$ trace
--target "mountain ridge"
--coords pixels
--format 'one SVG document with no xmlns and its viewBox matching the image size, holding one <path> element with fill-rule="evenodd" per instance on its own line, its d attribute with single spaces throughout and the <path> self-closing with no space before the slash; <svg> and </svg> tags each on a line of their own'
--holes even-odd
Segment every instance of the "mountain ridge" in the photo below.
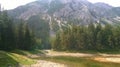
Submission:
<svg viewBox="0 0 120 67">
<path fill-rule="evenodd" d="M 104 24 L 108 23 L 112 24 L 116 24 L 116 22 L 120 22 L 120 20 L 118 20 L 120 16 L 120 7 L 114 7 L 105 3 L 97 2 L 99 3 L 94 3 L 94 4 L 90 2 L 87 0 L 49 0 L 47 1 L 43 0 L 39 0 L 31 3 L 29 3 L 23 6 L 18 7 L 12 10 L 10 10 L 9 9 L 8 14 L 11 16 L 18 19 L 29 20 L 30 17 L 37 15 L 39 15 L 39 18 L 44 20 L 48 21 L 49 24 L 51 29 L 56 29 L 56 27 L 59 27 L 56 31 L 59 29 L 60 29 L 71 24 L 80 25 L 86 25 L 92 23 L 99 23 Z"/>
</svg>

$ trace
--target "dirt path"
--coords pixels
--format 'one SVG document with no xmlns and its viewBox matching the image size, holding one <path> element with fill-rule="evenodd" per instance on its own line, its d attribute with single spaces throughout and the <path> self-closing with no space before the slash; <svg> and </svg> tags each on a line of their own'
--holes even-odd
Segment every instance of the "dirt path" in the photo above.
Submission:
<svg viewBox="0 0 120 67">
<path fill-rule="evenodd" d="M 101 62 L 111 62 L 116 63 L 120 63 L 120 58 L 112 57 L 95 57 L 94 60 Z"/>
<path fill-rule="evenodd" d="M 100 54 L 102 53 L 96 54 L 82 53 L 73 53 L 59 52 L 54 51 L 50 50 L 43 50 L 43 53 L 45 53 L 45 55 L 31 55 L 32 58 L 43 56 L 50 56 L 48 57 L 52 56 L 50 57 L 59 56 L 65 56 L 78 57 L 89 57 L 93 60 L 101 62 L 107 62 L 120 63 L 120 54 Z M 67 65 L 62 64 L 48 61 L 41 60 L 37 60 L 37 63 L 29 66 L 21 66 L 24 67 L 67 67 Z"/>
<path fill-rule="evenodd" d="M 51 61 L 38 60 L 36 64 L 31 65 L 27 66 L 28 65 L 24 66 L 20 66 L 23 67 L 68 67 L 66 65 L 58 63 L 50 62 Z"/>
<path fill-rule="evenodd" d="M 54 51 L 46 50 L 46 55 L 51 56 L 66 56 L 79 57 L 92 57 L 92 60 L 95 60 L 101 62 L 109 62 L 120 63 L 120 54 L 104 54 L 98 53 L 100 54 L 95 54 L 81 53 L 70 53 L 62 52 L 58 52 Z"/>
<path fill-rule="evenodd" d="M 95 54 L 91 54 L 83 53 L 72 53 L 60 52 L 53 51 L 49 50 L 44 50 L 46 51 L 46 55 L 49 56 L 66 56 L 79 57 L 90 57 L 95 56 Z"/>
</svg>

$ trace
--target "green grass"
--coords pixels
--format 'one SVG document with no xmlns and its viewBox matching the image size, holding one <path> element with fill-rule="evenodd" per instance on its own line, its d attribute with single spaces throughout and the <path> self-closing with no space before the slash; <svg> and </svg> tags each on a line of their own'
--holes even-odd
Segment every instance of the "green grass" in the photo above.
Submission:
<svg viewBox="0 0 120 67">
<path fill-rule="evenodd" d="M 64 51 L 67 52 L 79 53 L 77 52 L 84 53 L 89 53 L 94 54 L 101 53 L 114 54 L 120 54 L 120 50 L 80 50 L 78 51 L 72 50 L 70 51 Z"/>
<path fill-rule="evenodd" d="M 12 67 L 14 67 L 17 63 L 17 61 L 16 61 L 8 55 L 8 53 L 1 51 L 0 52 L 0 67 L 7 67 L 8 65 L 12 65 Z"/>
<path fill-rule="evenodd" d="M 30 65 L 36 63 L 36 61 L 34 61 L 34 59 L 38 59 L 51 61 L 61 63 L 68 65 L 68 67 L 120 67 L 120 64 L 116 63 L 109 63 L 105 62 L 105 63 L 92 60 L 91 57 L 77 58 L 79 57 L 70 57 L 66 56 L 65 58 L 65 56 L 51 57 L 41 57 L 32 59 L 26 56 L 29 54 L 33 55 L 34 54 L 42 54 L 46 53 L 40 50 L 27 51 L 19 50 L 15 50 L 11 52 L 0 51 L 0 67 L 7 67 L 8 65 L 12 65 L 12 67 L 16 67 L 14 66 L 19 63 L 25 65 Z M 97 53 L 95 50 L 95 52 L 93 51 L 82 51 L 80 52 L 87 53 Z M 115 53 L 114 51 L 110 53 Z M 106 51 L 103 51 L 104 54 Z M 117 51 L 116 53 L 118 53 Z"/>
<path fill-rule="evenodd" d="M 26 56 L 30 54 L 45 54 L 40 50 L 36 50 L 38 49 L 29 51 L 21 50 L 17 50 L 12 51 L 10 52 L 15 53 Z"/>
<path fill-rule="evenodd" d="M 62 63 L 68 65 L 68 67 L 120 67 L 120 64 L 116 63 L 109 63 L 105 62 L 107 63 L 99 62 L 95 61 L 90 58 L 85 58 L 71 57 L 66 57 L 61 56 L 57 57 L 46 57 L 48 58 L 44 57 L 39 59 L 46 60 L 47 60 L 55 62 Z"/>
<path fill-rule="evenodd" d="M 15 53 L 10 52 L 0 51 L 0 67 L 8 67 L 8 65 L 12 65 L 12 67 L 14 67 L 18 64 L 28 65 L 36 63 L 36 61 L 34 61 L 34 60 L 27 57 L 23 55 Z"/>
<path fill-rule="evenodd" d="M 26 65 L 30 65 L 35 63 L 37 62 L 23 55 L 21 55 L 14 53 L 10 53 L 9 56 L 13 58 L 13 59 L 21 64 Z"/>
</svg>

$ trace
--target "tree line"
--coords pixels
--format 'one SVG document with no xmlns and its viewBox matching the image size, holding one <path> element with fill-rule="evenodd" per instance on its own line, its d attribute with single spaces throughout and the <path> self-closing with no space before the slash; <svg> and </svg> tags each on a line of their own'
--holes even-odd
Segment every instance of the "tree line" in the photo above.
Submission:
<svg viewBox="0 0 120 67">
<path fill-rule="evenodd" d="M 52 46 L 53 49 L 56 50 L 78 50 L 76 51 L 83 50 L 119 50 L 120 48 L 120 27 L 118 26 L 113 26 L 109 24 L 103 25 L 99 23 L 95 24 L 91 24 L 93 23 L 89 24 L 88 26 L 81 26 L 71 25 L 70 27 L 66 27 L 64 30 L 60 31 L 56 34 L 56 37 Z"/>
<path fill-rule="evenodd" d="M 27 21 L 28 25 L 31 30 L 33 30 L 33 32 L 34 32 L 37 43 L 37 48 L 40 49 L 50 49 L 51 47 L 50 42 L 49 44 L 50 33 L 49 35 L 50 29 L 48 21 L 49 23 L 49 21 L 41 19 L 40 15 L 35 15 L 37 16 L 31 16 Z"/>
<path fill-rule="evenodd" d="M 81 26 L 73 25 L 65 27 L 62 31 L 59 31 L 56 35 L 56 37 L 52 45 L 52 48 L 55 50 L 119 50 L 120 48 L 120 26 L 111 26 L 110 24 L 102 25 L 100 23 L 96 24 L 92 24 L 92 23 L 87 26 Z M 0 50 L 7 50 L 7 51 L 16 49 L 29 50 L 35 49 L 39 45 L 36 45 L 36 39 L 34 35 L 34 32 L 30 29 L 29 28 L 29 24 L 23 21 L 19 21 L 19 23 L 15 21 L 8 16 L 6 11 L 0 11 Z M 47 23 L 42 23 L 44 24 L 41 24 L 40 28 L 36 28 L 38 29 L 42 29 L 43 33 L 40 34 L 41 31 L 38 31 L 40 32 L 36 34 L 39 35 L 39 34 L 42 35 L 38 37 L 43 38 L 40 40 L 44 43 L 43 44 L 48 44 L 49 41 L 45 41 L 48 40 L 49 35 L 48 33 L 49 31 L 49 27 L 46 29 L 44 29 L 44 26 L 48 26 Z M 37 22 L 41 23 L 39 19 Z M 46 45 L 45 47 L 49 47 L 50 46 Z M 15 23 L 18 23 L 16 26 Z M 33 22 L 35 21 L 31 21 L 31 23 Z M 46 37 L 45 39 L 45 35 L 47 35 Z M 33 27 L 35 26 L 30 26 Z M 44 34 L 45 33 L 47 34 Z"/>
<path fill-rule="evenodd" d="M 7 51 L 16 49 L 29 50 L 36 48 L 35 47 L 35 43 L 36 43 L 33 32 L 30 30 L 27 24 L 28 23 L 26 23 L 22 21 L 18 21 L 21 23 L 18 25 L 13 24 L 18 22 L 13 22 L 15 21 L 8 16 L 6 11 L 0 11 L 0 50 L 6 50 Z"/>
</svg>

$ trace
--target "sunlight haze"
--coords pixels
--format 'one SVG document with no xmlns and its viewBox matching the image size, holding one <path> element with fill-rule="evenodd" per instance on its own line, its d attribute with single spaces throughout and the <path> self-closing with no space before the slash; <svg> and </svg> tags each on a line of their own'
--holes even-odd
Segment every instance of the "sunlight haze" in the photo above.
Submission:
<svg viewBox="0 0 120 67">
<path fill-rule="evenodd" d="M 21 5 L 24 5 L 30 2 L 35 1 L 37 0 L 0 0 L 0 4 L 3 5 L 1 6 L 5 8 L 3 9 L 13 9 Z M 99 2 L 103 2 L 116 7 L 120 6 L 120 0 L 87 0 L 93 3 Z"/>
<path fill-rule="evenodd" d="M 34 1 L 36 0 L 0 0 L 0 4 L 3 5 L 1 6 L 5 8 L 3 9 L 13 9 L 21 5 L 24 5 L 30 2 Z"/>
<path fill-rule="evenodd" d="M 93 3 L 100 2 L 102 2 L 106 3 L 115 7 L 119 7 L 120 5 L 120 0 L 87 0 Z"/>
</svg>

